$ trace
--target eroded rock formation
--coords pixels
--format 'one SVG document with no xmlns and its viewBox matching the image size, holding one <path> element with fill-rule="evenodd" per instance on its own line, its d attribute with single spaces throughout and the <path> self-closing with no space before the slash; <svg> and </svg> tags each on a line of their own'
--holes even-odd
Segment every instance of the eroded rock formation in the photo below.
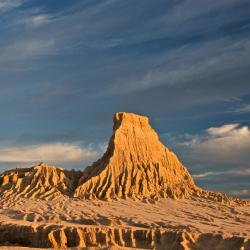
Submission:
<svg viewBox="0 0 250 250">
<path fill-rule="evenodd" d="M 158 136 L 150 125 L 147 117 L 137 115 L 128 113 L 115 113 L 114 120 L 113 134 L 110 140 L 107 151 L 101 159 L 85 170 L 84 175 L 81 179 L 79 187 L 75 190 L 75 196 L 82 197 L 95 197 L 103 199 L 107 199 L 119 197 L 124 198 L 130 197 L 137 198 L 150 197 L 148 198 L 167 197 L 177 198 L 190 196 L 193 191 L 197 189 L 191 176 L 174 153 L 168 150 L 159 140 Z"/>
<path fill-rule="evenodd" d="M 0 193 L 1 197 L 6 198 L 14 195 L 16 197 L 20 196 L 23 197 L 32 197 L 44 199 L 52 199 L 58 197 L 62 195 L 71 195 L 74 191 L 76 183 L 80 176 L 80 172 L 73 171 L 69 171 L 53 166 L 48 166 L 44 163 L 42 163 L 37 166 L 30 168 L 9 170 L 0 175 Z"/>
</svg>

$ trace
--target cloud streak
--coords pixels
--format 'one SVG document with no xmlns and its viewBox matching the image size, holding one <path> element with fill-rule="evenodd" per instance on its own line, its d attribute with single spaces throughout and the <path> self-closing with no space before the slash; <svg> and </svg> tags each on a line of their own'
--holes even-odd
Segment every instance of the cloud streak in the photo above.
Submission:
<svg viewBox="0 0 250 250">
<path fill-rule="evenodd" d="M 246 189 L 243 189 L 239 190 L 233 190 L 228 193 L 231 194 L 231 195 L 245 199 L 249 199 L 250 195 L 250 190 Z"/>
<path fill-rule="evenodd" d="M 48 40 L 42 39 L 33 38 L 35 39 L 25 40 L 23 40 L 15 41 L 3 47 L 0 47 L 0 53 L 1 55 L 0 62 L 19 61 L 27 60 L 28 59 L 30 60 L 39 57 L 43 57 L 54 52 L 55 52 L 55 41 L 52 39 Z"/>
<path fill-rule="evenodd" d="M 32 12 L 29 16 L 21 17 L 17 20 L 16 21 L 13 25 L 25 25 L 32 28 L 39 28 L 39 26 L 47 24 L 55 17 L 52 15 L 44 14 L 40 13 L 32 15 Z"/>
<path fill-rule="evenodd" d="M 24 3 L 24 0 L 1 0 L 0 3 L 0 13 L 3 12 L 9 11 L 19 7 Z"/>
<path fill-rule="evenodd" d="M 151 65 L 158 65 L 158 66 L 145 72 L 142 71 L 141 75 L 136 74 L 129 78 L 126 78 L 112 86 L 111 85 L 110 93 L 117 94 L 126 92 L 133 92 L 156 88 L 163 86 L 187 85 L 191 83 L 203 84 L 206 85 L 207 83 L 206 79 L 213 79 L 215 76 L 224 77 L 225 72 L 229 72 L 233 70 L 237 71 L 238 69 L 245 68 L 246 65 L 250 65 L 250 60 L 246 55 L 250 53 L 250 43 L 248 39 L 237 40 L 233 41 L 232 39 L 220 39 L 218 40 L 212 40 L 197 44 L 189 44 L 158 55 L 157 62 L 151 56 Z M 235 58 L 241 58 L 239 60 Z"/>
<path fill-rule="evenodd" d="M 250 104 L 244 104 L 246 105 L 242 105 L 241 107 L 236 108 L 232 111 L 233 113 L 244 114 L 250 113 Z"/>
<path fill-rule="evenodd" d="M 218 171 L 214 171 L 204 172 L 199 174 L 195 174 L 192 176 L 196 179 L 213 178 L 215 176 L 238 176 L 236 177 L 245 176 L 250 176 L 250 168 L 246 168 L 248 169 L 240 169 L 232 170 Z"/>
</svg>

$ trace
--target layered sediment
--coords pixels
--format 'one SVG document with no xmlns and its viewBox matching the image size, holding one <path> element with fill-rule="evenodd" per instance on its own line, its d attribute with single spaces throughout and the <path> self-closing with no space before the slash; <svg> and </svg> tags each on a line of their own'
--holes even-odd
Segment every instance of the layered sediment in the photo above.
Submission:
<svg viewBox="0 0 250 250">
<path fill-rule="evenodd" d="M 185 231 L 175 232 L 164 229 L 135 229 L 100 227 L 72 227 L 56 226 L 54 225 L 49 227 L 43 226 L 38 227 L 32 226 L 18 226 L 9 224 L 4 226 L 0 224 L 0 244 L 12 243 L 28 247 L 38 247 L 60 249 L 75 247 L 79 248 L 96 247 L 96 249 L 112 246 L 116 249 L 134 248 L 145 249 L 156 249 L 160 250 L 173 249 L 182 249 L 184 250 L 193 249 L 249 249 L 250 245 L 250 241 L 241 237 L 207 233 L 208 234 L 193 234 Z"/>
</svg>

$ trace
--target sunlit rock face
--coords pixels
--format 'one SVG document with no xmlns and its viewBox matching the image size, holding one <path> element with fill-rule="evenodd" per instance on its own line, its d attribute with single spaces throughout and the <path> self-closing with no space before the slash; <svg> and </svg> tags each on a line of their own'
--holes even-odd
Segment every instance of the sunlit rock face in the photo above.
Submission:
<svg viewBox="0 0 250 250">
<path fill-rule="evenodd" d="M 106 199 L 131 197 L 140 199 L 146 197 L 150 198 L 167 197 L 175 198 L 188 197 L 197 189 L 190 174 L 178 159 L 175 154 L 163 145 L 160 141 L 157 134 L 150 125 L 147 117 L 129 113 L 116 113 L 114 117 L 113 134 L 110 140 L 107 151 L 101 159 L 86 169 L 78 187 L 75 192 L 75 196 L 81 197 Z"/>
</svg>

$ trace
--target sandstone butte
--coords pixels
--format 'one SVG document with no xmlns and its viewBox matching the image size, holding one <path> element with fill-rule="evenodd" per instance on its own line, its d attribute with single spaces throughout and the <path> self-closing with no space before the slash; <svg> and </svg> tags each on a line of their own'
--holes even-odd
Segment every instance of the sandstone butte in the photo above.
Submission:
<svg viewBox="0 0 250 250">
<path fill-rule="evenodd" d="M 66 170 L 42 163 L 31 168 L 15 169 L 6 171 L 0 175 L 0 245 L 16 244 L 20 246 L 61 248 L 70 247 L 111 247 L 127 247 L 149 249 L 250 249 L 249 234 L 250 230 L 243 220 L 249 223 L 249 202 L 228 196 L 224 194 L 208 191 L 197 187 L 187 169 L 179 160 L 176 155 L 161 143 L 156 132 L 151 127 L 147 117 L 129 113 L 119 112 L 114 115 L 113 134 L 110 139 L 107 150 L 101 158 L 83 171 Z M 235 219 L 243 227 L 242 231 L 237 233 L 230 229 L 220 229 L 216 235 L 215 230 L 192 226 L 185 228 L 187 218 L 183 215 L 183 222 L 175 226 L 174 222 L 157 226 L 153 218 L 150 226 L 142 221 L 139 227 L 134 221 L 131 213 L 131 221 L 121 219 L 125 210 L 119 210 L 123 205 L 132 206 L 136 204 L 136 209 L 149 209 L 155 204 L 160 204 L 158 210 L 163 209 L 160 218 L 170 216 L 166 214 L 165 207 L 172 204 L 171 199 L 177 206 L 176 211 L 182 211 L 180 206 L 187 204 L 191 211 L 202 205 L 205 212 L 214 206 L 224 216 L 232 217 L 231 212 L 238 208 L 240 212 L 235 215 Z M 108 213 L 109 207 L 117 201 L 117 212 L 116 219 L 110 219 Z M 84 206 L 88 207 L 94 206 L 94 216 L 87 213 Z M 61 215 L 59 204 L 65 208 L 65 214 Z M 194 222 L 201 219 L 194 213 L 192 218 Z M 205 219 L 214 221 L 213 214 Z M 53 214 L 48 208 L 54 208 Z M 45 216 L 52 213 L 50 219 Z M 101 209 L 95 207 L 96 202 Z M 19 205 L 26 205 L 25 209 Z M 73 212 L 71 206 L 77 210 Z M 100 215 L 103 220 L 98 220 Z M 229 222 L 233 227 L 234 222 Z M 229 208 L 229 214 L 225 213 Z"/>
</svg>

